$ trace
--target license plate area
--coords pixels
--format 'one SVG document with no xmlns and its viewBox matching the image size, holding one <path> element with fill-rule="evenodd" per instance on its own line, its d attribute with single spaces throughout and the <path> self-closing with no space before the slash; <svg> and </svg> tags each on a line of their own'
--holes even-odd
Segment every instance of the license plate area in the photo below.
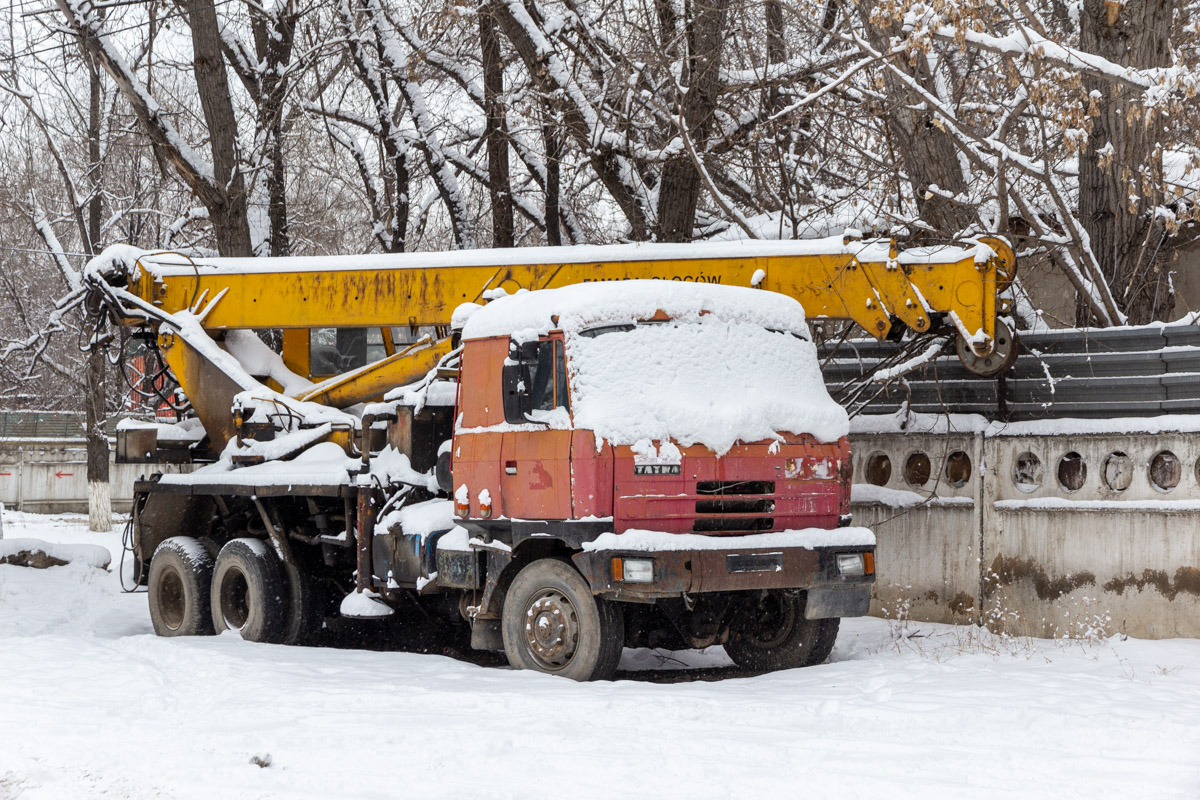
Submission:
<svg viewBox="0 0 1200 800">
<path fill-rule="evenodd" d="M 770 552 L 768 553 L 731 554 L 726 555 L 726 569 L 728 573 L 778 572 L 783 570 L 784 559 L 782 552 Z"/>
</svg>

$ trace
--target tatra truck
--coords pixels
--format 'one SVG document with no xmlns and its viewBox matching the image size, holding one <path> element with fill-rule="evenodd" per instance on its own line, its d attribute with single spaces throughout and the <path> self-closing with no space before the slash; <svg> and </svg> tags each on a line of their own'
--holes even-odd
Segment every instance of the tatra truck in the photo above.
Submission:
<svg viewBox="0 0 1200 800">
<path fill-rule="evenodd" d="M 130 535 L 135 579 L 147 587 L 150 615 L 159 636 L 204 635 L 229 630 L 255 642 L 309 642 L 337 616 L 363 619 L 413 615 L 469 628 L 472 648 L 505 652 L 511 665 L 582 680 L 611 678 L 624 647 L 700 648 L 720 644 L 737 665 L 759 671 L 821 663 L 832 650 L 841 618 L 867 613 L 875 574 L 875 537 L 850 521 L 851 464 L 845 412 L 826 393 L 802 305 L 793 296 L 757 288 L 769 259 L 740 256 L 749 286 L 700 280 L 589 280 L 533 291 L 502 285 L 515 271 L 496 270 L 472 292 L 459 292 L 451 268 L 414 253 L 413 263 L 384 269 L 310 259 L 197 259 L 114 246 L 88 266 L 89 305 L 99 329 L 108 320 L 163 363 L 145 382 L 173 410 L 175 421 L 123 422 L 118 431 L 118 457 L 125 462 L 191 462 L 194 471 L 152 475 L 137 483 Z M 380 358 L 356 362 L 342 349 L 320 354 L 319 326 L 380 329 Z M 957 251 L 932 262 L 971 269 L 995 282 L 992 249 Z M 252 329 L 283 329 L 282 355 L 265 345 Z M 594 275 L 603 275 L 612 262 L 587 258 Z M 652 258 L 647 269 L 670 274 L 672 264 Z M 707 275 L 727 274 L 711 261 Z M 437 306 L 428 317 L 408 312 Z"/>
</svg>

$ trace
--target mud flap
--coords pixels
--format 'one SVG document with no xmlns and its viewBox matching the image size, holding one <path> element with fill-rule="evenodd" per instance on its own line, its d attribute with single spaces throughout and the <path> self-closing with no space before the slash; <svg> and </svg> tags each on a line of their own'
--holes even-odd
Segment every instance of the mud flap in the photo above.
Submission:
<svg viewBox="0 0 1200 800">
<path fill-rule="evenodd" d="M 839 586 L 812 588 L 808 589 L 805 607 L 805 618 L 809 620 L 861 616 L 867 614 L 870 605 L 871 588 L 868 584 L 860 586 Z"/>
<path fill-rule="evenodd" d="M 500 651 L 505 650 L 502 636 L 501 621 L 489 619 L 474 619 L 471 625 L 471 639 L 470 644 L 471 648 L 477 650 Z"/>
<path fill-rule="evenodd" d="M 200 539 L 209 535 L 212 530 L 216 508 L 211 497 L 161 493 L 150 491 L 134 517 L 134 556 L 148 564 L 157 546 L 164 540 L 173 536 L 185 535 Z"/>
</svg>

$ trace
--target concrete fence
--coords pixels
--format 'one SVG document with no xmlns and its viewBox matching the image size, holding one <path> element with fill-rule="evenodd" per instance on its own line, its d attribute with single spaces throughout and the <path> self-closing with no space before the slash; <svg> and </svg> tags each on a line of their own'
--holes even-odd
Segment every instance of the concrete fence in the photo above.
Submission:
<svg viewBox="0 0 1200 800">
<path fill-rule="evenodd" d="M 1109 630 L 1143 638 L 1200 637 L 1200 418 L 1182 417 L 1090 422 L 1061 420 L 1000 425 L 977 417 L 955 418 L 919 416 L 899 432 L 896 417 L 857 417 L 853 434 L 855 481 L 853 509 L 856 523 L 875 529 L 878 539 L 878 583 L 872 613 L 938 622 L 999 621 L 1009 631 L 1041 636 L 1075 634 L 1107 624 Z M 86 448 L 80 439 L 0 439 L 0 503 L 11 509 L 49 513 L 87 510 Z M 119 512 L 130 508 L 134 479 L 154 471 L 178 471 L 179 465 L 112 465 L 112 503 Z M 1173 430 L 1192 423 L 1196 431 Z"/>
<path fill-rule="evenodd" d="M 859 418 L 852 439 L 855 466 L 854 509 L 856 523 L 875 529 L 878 539 L 878 582 L 874 613 L 938 622 L 993 621 L 1012 632 L 1042 636 L 1077 634 L 1102 628 L 1144 638 L 1200 637 L 1200 432 L 1164 430 L 1199 421 L 1185 417 L 1093 422 L 1061 420 L 1003 425 L 981 421 L 947 427 L 945 417 L 922 419 L 903 432 L 892 431 L 894 417 L 878 423 Z"/>
<path fill-rule="evenodd" d="M 0 439 L 0 502 L 10 509 L 46 513 L 87 510 L 88 494 L 85 441 L 76 438 L 48 439 Z M 120 465 L 111 463 L 111 493 L 114 510 L 122 512 L 131 508 L 134 481 L 140 476 L 155 472 L 180 471 L 177 465 Z"/>
</svg>

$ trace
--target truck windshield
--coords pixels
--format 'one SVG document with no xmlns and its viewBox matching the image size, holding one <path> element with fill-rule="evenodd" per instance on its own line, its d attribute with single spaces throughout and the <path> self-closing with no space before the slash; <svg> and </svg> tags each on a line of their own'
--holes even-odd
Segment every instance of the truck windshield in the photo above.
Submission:
<svg viewBox="0 0 1200 800">
<path fill-rule="evenodd" d="M 567 357 L 576 426 L 593 429 L 599 437 L 616 444 L 633 444 L 642 439 L 661 440 L 669 438 L 683 445 L 700 443 L 722 454 L 738 441 L 749 442 L 775 438 L 779 433 L 811 434 L 821 441 L 833 441 L 847 433 L 847 414 L 827 395 L 812 342 L 788 332 L 773 331 L 747 322 L 729 322 L 706 316 L 697 321 L 608 326 L 581 332 L 567 340 Z"/>
</svg>

